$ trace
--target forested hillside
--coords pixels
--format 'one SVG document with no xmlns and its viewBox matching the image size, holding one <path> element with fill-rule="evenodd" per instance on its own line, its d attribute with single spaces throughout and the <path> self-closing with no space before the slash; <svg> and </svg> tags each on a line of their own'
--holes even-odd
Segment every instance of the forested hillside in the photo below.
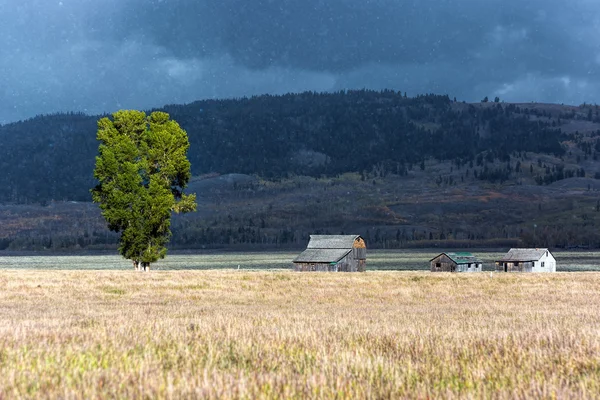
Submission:
<svg viewBox="0 0 600 400">
<path fill-rule="evenodd" d="M 398 92 L 352 91 L 326 94 L 306 93 L 232 100 L 215 100 L 163 107 L 189 132 L 193 178 L 188 191 L 198 193 L 198 212 L 174 218 L 172 245 L 181 248 L 236 248 L 304 246 L 310 233 L 358 233 L 365 237 L 371 247 L 504 247 L 518 245 L 554 247 L 600 247 L 600 161 L 600 117 L 597 105 L 510 104 L 499 102 L 461 103 L 444 96 L 428 95 L 409 98 Z M 115 247 L 116 236 L 107 230 L 96 206 L 90 203 L 89 189 L 94 185 L 92 174 L 97 149 L 95 117 L 75 113 L 44 116 L 0 127 L 0 225 L 0 250 L 43 250 L 99 249 Z"/>
<path fill-rule="evenodd" d="M 562 127 L 570 121 L 600 122 L 598 107 L 565 107 L 548 110 L 534 106 L 497 103 L 466 104 L 454 101 L 447 96 L 427 95 L 412 98 L 395 91 L 344 91 L 336 93 L 307 93 L 225 100 L 207 100 L 185 105 L 171 105 L 163 108 L 188 131 L 191 144 L 189 157 L 194 175 L 235 172 L 256 175 L 266 179 L 287 177 L 291 175 L 330 176 L 346 172 L 357 172 L 365 176 L 375 170 L 380 174 L 404 175 L 414 166 L 424 167 L 426 160 L 451 161 L 458 166 L 468 165 L 480 167 L 479 180 L 505 181 L 515 167 L 510 165 L 510 155 L 525 152 L 563 156 L 567 150 L 566 142 L 576 142 L 586 155 L 595 158 L 600 146 L 594 133 L 584 140 Z M 46 203 L 52 200 L 90 201 L 89 189 L 94 185 L 92 173 L 97 147 L 95 136 L 97 116 L 77 114 L 60 114 L 43 116 L 0 127 L 0 203 Z M 562 177 L 585 176 L 587 171 L 557 166 L 536 177 L 539 184 L 549 183 Z M 497 168 L 498 162 L 507 162 L 507 167 Z"/>
</svg>

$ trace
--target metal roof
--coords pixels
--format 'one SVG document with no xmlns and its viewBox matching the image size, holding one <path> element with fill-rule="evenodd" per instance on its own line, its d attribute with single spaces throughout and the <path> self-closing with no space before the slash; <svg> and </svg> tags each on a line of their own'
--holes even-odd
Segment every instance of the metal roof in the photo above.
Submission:
<svg viewBox="0 0 600 400">
<path fill-rule="evenodd" d="M 482 261 L 469 252 L 449 252 L 447 253 L 442 253 L 430 260 L 430 262 L 444 254 L 456 263 L 457 265 L 473 263 L 482 263 Z"/>
<path fill-rule="evenodd" d="M 524 248 L 520 249 L 516 248 L 512 248 L 503 258 L 497 261 L 507 262 L 516 261 L 522 262 L 535 261 L 540 259 L 548 250 L 547 248 Z"/>
<path fill-rule="evenodd" d="M 351 249 L 307 249 L 292 261 L 294 262 L 334 263 L 342 259 L 352 251 Z"/>
<path fill-rule="evenodd" d="M 358 235 L 310 235 L 310 240 L 307 246 L 307 249 L 352 249 L 354 245 L 355 240 L 361 236 Z"/>
</svg>

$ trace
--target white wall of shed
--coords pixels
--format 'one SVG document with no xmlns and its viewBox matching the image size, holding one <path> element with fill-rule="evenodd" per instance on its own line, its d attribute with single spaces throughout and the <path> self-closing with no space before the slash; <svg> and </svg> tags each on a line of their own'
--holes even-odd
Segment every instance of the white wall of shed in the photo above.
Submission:
<svg viewBox="0 0 600 400">
<path fill-rule="evenodd" d="M 532 272 L 556 272 L 556 261 L 552 254 L 548 251 L 546 251 L 539 260 L 535 262 Z M 544 261 L 544 267 L 541 266 Z"/>
</svg>

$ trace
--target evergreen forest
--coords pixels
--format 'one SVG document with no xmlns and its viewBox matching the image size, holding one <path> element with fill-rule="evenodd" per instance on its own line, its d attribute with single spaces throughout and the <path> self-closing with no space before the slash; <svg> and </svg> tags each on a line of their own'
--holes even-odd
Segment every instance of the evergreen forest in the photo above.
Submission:
<svg viewBox="0 0 600 400">
<path fill-rule="evenodd" d="M 277 96 L 267 95 L 240 99 L 200 101 L 185 105 L 172 105 L 162 108 L 188 132 L 191 145 L 189 153 L 193 175 L 235 173 L 251 174 L 267 179 L 277 179 L 291 175 L 330 176 L 346 172 L 362 173 L 380 165 L 388 173 L 403 174 L 414 165 L 421 165 L 426 159 L 450 160 L 459 165 L 476 162 L 508 161 L 510 155 L 517 152 L 547 153 L 562 156 L 566 149 L 560 144 L 569 138 L 560 129 L 560 119 L 515 104 L 489 103 L 485 105 L 460 103 L 445 96 L 429 94 L 410 98 L 400 92 L 360 90 L 331 93 L 306 93 Z M 90 201 L 89 189 L 94 185 L 92 174 L 97 147 L 95 136 L 97 116 L 68 113 L 41 116 L 0 127 L 0 188 L 0 202 L 16 204 L 71 200 Z M 502 171 L 486 170 L 480 179 L 493 181 L 505 179 Z M 590 118 L 599 121 L 597 110 Z M 600 145 L 594 142 L 592 149 L 596 151 Z"/>
</svg>

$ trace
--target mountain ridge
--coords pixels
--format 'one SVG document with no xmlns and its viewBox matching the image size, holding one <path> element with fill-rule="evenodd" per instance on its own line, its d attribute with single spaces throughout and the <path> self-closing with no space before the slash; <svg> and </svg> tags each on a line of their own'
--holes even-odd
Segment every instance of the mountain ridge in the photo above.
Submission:
<svg viewBox="0 0 600 400">
<path fill-rule="evenodd" d="M 595 228 L 600 225 L 600 118 L 597 105 L 567 106 L 554 104 L 493 102 L 469 104 L 450 100 L 449 96 L 427 95 L 411 98 L 394 91 L 348 91 L 336 93 L 307 93 L 224 100 L 211 100 L 161 107 L 188 132 L 191 144 L 189 156 L 194 177 L 188 190 L 198 193 L 198 213 L 173 218 L 173 247 L 186 248 L 261 247 L 302 246 L 310 233 L 359 233 L 369 240 L 369 247 L 489 247 L 523 245 L 554 247 L 600 247 L 600 236 Z M 116 237 L 106 229 L 96 206 L 89 203 L 95 152 L 96 117 L 73 113 L 44 116 L 0 127 L 0 219 L 0 247 L 12 250 L 35 249 L 98 249 L 115 247 Z"/>
<path fill-rule="evenodd" d="M 205 100 L 183 105 L 170 105 L 163 107 L 189 134 L 191 146 L 189 154 L 193 175 L 237 172 L 273 179 L 294 175 L 327 176 L 348 172 L 365 173 L 377 168 L 389 170 L 401 175 L 412 165 L 422 163 L 429 158 L 467 163 L 476 161 L 478 155 L 484 155 L 487 161 L 506 160 L 515 152 L 522 151 L 559 155 L 565 152 L 564 141 L 573 140 L 580 124 L 586 131 L 600 130 L 600 119 L 597 106 L 581 107 L 533 104 L 486 103 L 470 104 L 453 101 L 447 96 L 427 95 L 411 98 L 394 91 L 377 92 L 364 90 L 333 93 L 306 93 L 224 100 Z M 6 189 L 0 195 L 0 203 L 43 203 L 53 200 L 89 200 L 88 189 L 93 186 L 92 170 L 97 149 L 95 137 L 97 116 L 69 113 L 38 117 L 0 127 L 0 186 Z"/>
</svg>

